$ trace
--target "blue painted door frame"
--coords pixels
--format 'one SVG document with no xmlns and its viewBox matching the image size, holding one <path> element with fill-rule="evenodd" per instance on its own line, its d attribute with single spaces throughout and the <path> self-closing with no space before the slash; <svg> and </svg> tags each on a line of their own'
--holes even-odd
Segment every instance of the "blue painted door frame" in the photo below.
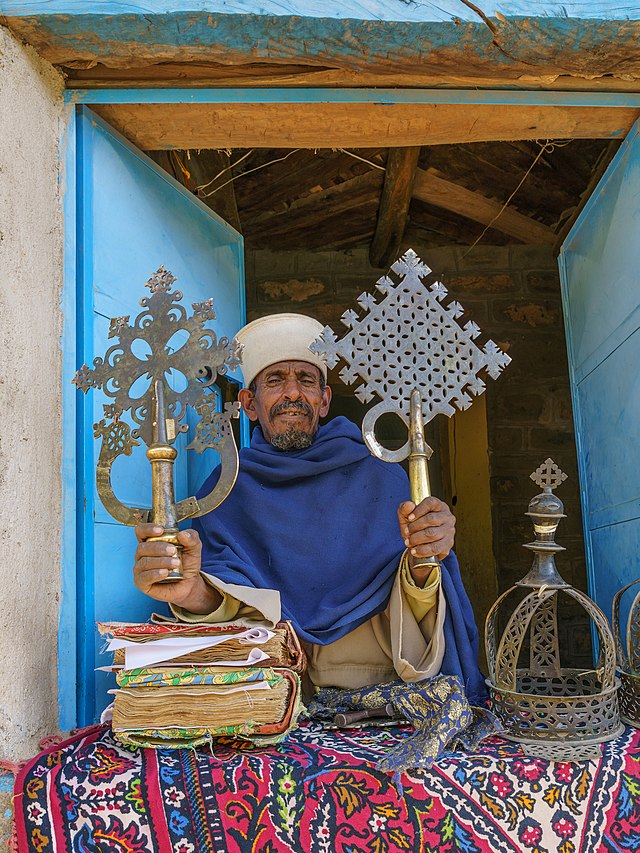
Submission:
<svg viewBox="0 0 640 853">
<path fill-rule="evenodd" d="M 66 286 L 75 293 L 73 342 L 66 329 L 65 345 L 72 343 L 73 368 L 65 352 L 65 373 L 102 355 L 114 341 L 108 339 L 110 318 L 129 314 L 133 320 L 140 311 L 139 299 L 147 294 L 143 285 L 161 263 L 178 277 L 175 287 L 183 291 L 185 309 L 213 295 L 216 313 L 215 333 L 231 337 L 245 321 L 243 238 L 200 201 L 87 108 L 81 106 L 74 117 L 73 147 L 75 198 L 66 204 L 74 227 L 74 266 Z M 109 400 L 98 390 L 82 396 L 69 385 L 63 390 L 74 411 L 74 466 L 65 464 L 65 475 L 76 485 L 73 491 L 65 481 L 65 526 L 73 515 L 74 543 L 65 537 L 63 596 L 60 625 L 61 664 L 59 674 L 62 728 L 93 723 L 107 703 L 107 690 L 113 687 L 110 676 L 94 669 L 105 662 L 98 658 L 100 642 L 94 627 L 97 620 L 143 621 L 152 614 L 154 603 L 134 587 L 131 572 L 135 541 L 132 529 L 118 524 L 107 513 L 96 493 L 95 472 L 99 443 L 94 440 L 92 425 L 104 417 L 102 407 Z M 118 498 L 128 505 L 150 506 L 150 475 L 143 445 L 129 457 L 116 459 L 111 477 Z M 217 461 L 211 450 L 201 456 L 180 453 L 173 471 L 178 500 L 194 493 Z M 180 347 L 173 339 L 166 346 Z M 69 417 L 65 425 L 68 430 L 73 425 Z M 176 441 L 186 443 L 184 435 Z"/>
<path fill-rule="evenodd" d="M 636 122 L 565 240 L 559 259 L 581 486 L 581 498 L 586 544 L 589 593 L 609 617 L 613 596 L 620 588 L 640 576 L 638 557 L 640 548 L 640 312 L 640 122 Z"/>
<path fill-rule="evenodd" d="M 78 650 L 76 646 L 77 604 L 82 598 L 78 585 L 77 557 L 78 523 L 84 509 L 78 505 L 75 483 L 75 451 L 82 452 L 82 447 L 76 445 L 80 424 L 86 424 L 91 416 L 69 383 L 77 366 L 75 353 L 80 351 L 75 333 L 84 334 L 78 319 L 85 311 L 82 294 L 77 292 L 77 274 L 83 262 L 82 253 L 76 239 L 78 215 L 82 215 L 83 193 L 76 185 L 75 167 L 77 160 L 75 117 L 72 115 L 66 148 L 67 180 L 65 200 L 65 283 L 63 295 L 65 322 L 63 337 L 64 357 L 63 404 L 64 408 L 63 463 L 64 485 L 63 564 L 63 600 L 61 608 L 59 639 L 60 687 L 60 724 L 63 729 L 76 725 L 78 721 L 75 692 L 71 695 L 68 673 L 75 672 Z M 394 103 L 491 103 L 496 105 L 520 103 L 556 106 L 581 104 L 595 107 L 640 106 L 640 95 L 632 94 L 491 91 L 411 90 L 270 89 L 142 90 L 123 90 L 69 91 L 65 95 L 69 104 L 115 103 L 210 102 L 254 103 L 292 100 L 341 102 L 346 104 L 364 100 Z M 565 254 L 561 266 L 574 399 L 577 438 L 580 461 L 585 519 L 588 513 L 585 486 L 589 476 L 589 461 L 584 454 L 584 425 L 581 419 L 581 403 L 576 388 L 579 381 L 571 343 L 574 333 L 570 317 L 572 306 L 573 271 L 568 267 Z M 587 541 L 590 586 L 598 595 L 592 547 Z M 591 207 L 597 204 L 595 193 Z M 576 229 L 567 240 L 568 246 Z M 576 227 L 586 215 L 586 210 Z"/>
</svg>

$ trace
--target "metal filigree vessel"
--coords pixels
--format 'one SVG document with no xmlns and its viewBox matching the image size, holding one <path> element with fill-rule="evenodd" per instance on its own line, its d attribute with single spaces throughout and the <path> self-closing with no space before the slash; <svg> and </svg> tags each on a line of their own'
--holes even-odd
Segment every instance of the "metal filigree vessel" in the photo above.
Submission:
<svg viewBox="0 0 640 853">
<path fill-rule="evenodd" d="M 605 616 L 590 598 L 564 581 L 555 566 L 555 554 L 565 549 L 554 541 L 558 523 L 564 516 L 563 505 L 553 492 L 567 477 L 551 459 L 547 459 L 530 477 L 543 491 L 531 500 L 527 514 L 533 522 L 535 539 L 524 546 L 534 553 L 533 565 L 526 577 L 499 597 L 486 618 L 485 638 L 489 675 L 488 680 L 492 708 L 503 724 L 506 737 L 519 742 L 528 754 L 552 760 L 582 760 L 600 757 L 601 743 L 616 737 L 622 730 L 618 707 L 614 641 Z M 577 602 L 587 612 L 597 631 L 599 639 L 599 658 L 595 669 L 587 670 L 562 667 L 558 635 L 557 600 L 560 592 Z M 504 601 L 517 589 L 526 594 L 510 615 L 499 643 L 496 637 L 496 625 Z"/>
<path fill-rule="evenodd" d="M 146 283 L 152 294 L 140 300 L 143 310 L 130 325 L 128 316 L 111 319 L 108 337 L 119 340 L 107 350 L 104 358 L 95 358 L 91 369 L 84 363 L 72 382 L 85 393 L 91 388 L 101 389 L 113 402 L 103 406 L 105 418 L 94 425 L 94 435 L 102 441 L 96 472 L 97 490 L 106 509 L 119 522 L 132 526 L 150 521 L 164 528 L 164 534 L 158 538 L 181 547 L 176 538 L 179 521 L 207 513 L 223 502 L 235 483 L 238 470 L 238 456 L 230 420 L 239 416 L 239 403 L 227 404 L 223 412 L 217 412 L 215 398 L 210 389 L 217 378 L 240 364 L 239 343 L 224 337 L 217 339 L 215 333 L 205 327 L 206 322 L 215 318 L 212 299 L 192 305 L 194 313 L 189 317 L 180 302 L 183 293 L 170 290 L 176 278 L 161 266 Z M 183 422 L 189 406 L 200 415 L 192 442 L 186 447 L 201 454 L 207 447 L 215 448 L 220 457 L 221 475 L 212 492 L 204 498 L 189 497 L 176 503 L 173 482 L 173 465 L 178 453 L 174 445 L 177 435 L 188 431 L 188 424 Z M 142 442 L 146 445 L 152 471 L 152 510 L 127 506 L 118 500 L 111 485 L 111 469 L 119 455 L 131 456 L 133 448 Z M 183 390 L 175 390 L 168 378 L 182 377 Z M 181 568 L 170 572 L 167 583 L 182 578 Z M 131 390 L 141 382 L 147 386 L 141 395 L 135 397 Z M 122 416 L 127 412 L 135 425 L 133 429 Z"/>
<path fill-rule="evenodd" d="M 416 504 L 430 494 L 427 461 L 433 453 L 424 437 L 424 426 L 438 414 L 453 415 L 456 407 L 462 411 L 471 405 L 473 395 L 480 395 L 485 389 L 485 383 L 477 374 L 484 369 L 494 380 L 511 359 L 490 339 L 481 350 L 474 341 L 480 334 L 480 328 L 472 320 L 462 327 L 456 320 L 465 312 L 457 300 L 444 305 L 447 290 L 442 283 L 436 282 L 427 287 L 423 280 L 432 274 L 431 269 L 410 249 L 390 267 L 399 280 L 384 275 L 375 286 L 385 298 L 378 302 L 373 294 L 364 292 L 357 301 L 366 314 L 360 318 L 353 309 L 344 313 L 341 320 L 349 330 L 340 340 L 330 327 L 325 328 L 320 338 L 309 348 L 322 357 L 331 369 L 342 359 L 346 364 L 339 375 L 346 384 L 361 383 L 354 394 L 365 404 L 377 396 L 379 402 L 368 411 L 363 421 L 363 437 L 372 454 L 387 462 L 400 462 L 409 457 L 411 497 Z M 374 434 L 377 420 L 389 411 L 398 415 L 408 428 L 409 438 L 403 447 L 393 451 L 381 445 Z"/>
<path fill-rule="evenodd" d="M 621 683 L 619 693 L 620 713 L 623 721 L 635 727 L 640 729 L 640 578 L 620 589 L 614 597 L 612 611 L 612 627 L 616 644 L 618 671 Z M 624 641 L 621 630 L 620 615 L 621 605 L 625 597 L 634 587 L 638 587 L 631 604 L 627 620 Z"/>
</svg>

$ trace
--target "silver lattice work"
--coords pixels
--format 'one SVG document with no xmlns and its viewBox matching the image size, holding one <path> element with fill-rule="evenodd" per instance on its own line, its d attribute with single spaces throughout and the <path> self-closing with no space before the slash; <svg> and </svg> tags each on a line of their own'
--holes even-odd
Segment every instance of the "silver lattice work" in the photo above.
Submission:
<svg viewBox="0 0 640 853">
<path fill-rule="evenodd" d="M 617 661 L 621 684 L 619 695 L 621 716 L 624 721 L 640 729 L 640 577 L 618 591 L 614 598 L 612 610 L 612 627 L 616 643 Z M 630 593 L 635 587 L 635 595 L 631 601 L 626 624 L 626 631 L 623 639 L 620 613 L 622 602 L 630 598 Z"/>
<path fill-rule="evenodd" d="M 621 730 L 617 696 L 618 681 L 616 677 L 614 641 L 605 616 L 588 596 L 564 582 L 555 565 L 555 554 L 565 549 L 554 541 L 558 523 L 564 516 L 562 503 L 553 492 L 567 477 L 551 459 L 547 459 L 530 477 L 544 491 L 531 500 L 527 514 L 533 522 L 535 540 L 524 546 L 533 552 L 532 568 L 524 579 L 503 594 L 489 612 L 484 630 L 489 674 L 488 680 L 492 708 L 502 723 L 506 736 L 519 742 L 530 755 L 565 761 L 598 758 L 601 743 L 617 736 Z M 561 593 L 585 610 L 596 630 L 599 640 L 599 659 L 594 669 L 584 670 L 562 667 L 558 627 L 557 604 Z M 505 605 L 516 589 L 524 594 L 511 613 L 505 613 Z M 501 637 L 497 640 L 497 626 L 501 623 L 507 623 Z"/>
<path fill-rule="evenodd" d="M 483 393 L 486 383 L 477 375 L 485 370 L 494 380 L 511 360 L 491 339 L 481 349 L 475 342 L 481 331 L 472 320 L 462 326 L 456 321 L 464 312 L 457 300 L 445 304 L 447 289 L 440 281 L 427 286 L 422 282 L 432 271 L 412 250 L 408 250 L 391 268 L 399 280 L 384 276 L 375 287 L 385 297 L 378 302 L 373 294 L 364 292 L 357 300 L 364 313 L 361 317 L 352 309 L 344 313 L 341 320 L 349 330 L 340 340 L 330 327 L 326 327 L 321 336 L 310 348 L 332 368 L 342 359 L 347 363 L 339 375 L 347 385 L 358 383 L 355 394 L 364 404 L 377 397 L 381 401 L 368 412 L 363 425 L 363 432 L 372 452 L 388 461 L 399 461 L 408 455 L 408 446 L 393 454 L 366 438 L 373 435 L 376 421 L 383 413 L 392 412 L 400 415 L 408 424 L 412 391 L 420 391 L 424 424 L 439 414 L 453 416 L 456 407 L 462 411 L 471 405 L 473 396 Z"/>
</svg>

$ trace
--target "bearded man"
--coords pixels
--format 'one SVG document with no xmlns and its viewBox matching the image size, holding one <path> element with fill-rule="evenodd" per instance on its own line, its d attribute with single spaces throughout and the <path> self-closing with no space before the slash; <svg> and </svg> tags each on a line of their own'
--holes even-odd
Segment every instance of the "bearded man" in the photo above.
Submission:
<svg viewBox="0 0 640 853">
<path fill-rule="evenodd" d="M 239 477 L 228 499 L 214 511 L 193 522 L 193 529 L 181 532 L 183 579 L 173 584 L 159 583 L 179 563 L 174 545 L 146 540 L 162 531 L 152 524 L 140 525 L 134 572 L 136 586 L 154 599 L 168 602 L 175 617 L 186 622 L 256 622 L 273 625 L 282 618 L 291 620 L 308 653 L 310 678 L 316 686 L 358 688 L 399 678 L 411 683 L 442 674 L 460 675 L 470 701 L 481 701 L 486 693 L 477 662 L 478 634 L 453 551 L 455 520 L 447 505 L 433 496 L 417 505 L 408 500 L 409 484 L 402 466 L 382 462 L 370 454 L 357 427 L 342 416 L 318 426 L 329 413 L 331 391 L 326 382 L 326 364 L 308 349 L 324 328 L 319 322 L 299 314 L 279 314 L 251 322 L 236 335 L 243 346 L 242 367 L 246 386 L 238 394 L 243 411 L 256 424 L 249 447 L 240 451 Z M 220 474 L 216 468 L 198 494 L 208 494 Z M 435 555 L 442 567 L 426 564 Z"/>
</svg>

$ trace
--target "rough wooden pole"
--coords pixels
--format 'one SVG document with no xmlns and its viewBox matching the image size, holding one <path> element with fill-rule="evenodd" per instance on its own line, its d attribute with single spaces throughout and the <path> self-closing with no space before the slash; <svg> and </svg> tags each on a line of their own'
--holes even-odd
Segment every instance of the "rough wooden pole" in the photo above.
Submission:
<svg viewBox="0 0 640 853">
<path fill-rule="evenodd" d="M 178 151 L 147 151 L 148 155 L 159 165 L 192 192 L 238 232 L 243 233 L 237 205 L 233 183 L 226 183 L 232 176 L 231 170 L 225 171 L 220 178 L 201 190 L 196 188 L 206 185 L 218 174 L 229 167 L 230 159 L 226 151 L 208 150 L 197 152 Z M 211 192 L 225 183 L 227 184 L 217 191 Z"/>
<path fill-rule="evenodd" d="M 404 148 L 390 148 L 388 153 L 384 183 L 381 195 L 376 230 L 370 246 L 369 257 L 371 265 L 375 267 L 388 267 L 397 257 L 408 218 L 408 212 L 413 192 L 413 185 L 421 147 L 416 146 Z"/>
<path fill-rule="evenodd" d="M 229 168 L 230 162 L 229 154 L 223 151 L 213 150 L 205 150 L 192 154 L 187 163 L 196 187 L 206 185 L 216 175 L 225 170 L 224 174 L 217 180 L 197 193 L 198 197 L 241 234 L 242 230 L 235 194 L 234 184 L 229 182 L 233 175 Z"/>
</svg>

